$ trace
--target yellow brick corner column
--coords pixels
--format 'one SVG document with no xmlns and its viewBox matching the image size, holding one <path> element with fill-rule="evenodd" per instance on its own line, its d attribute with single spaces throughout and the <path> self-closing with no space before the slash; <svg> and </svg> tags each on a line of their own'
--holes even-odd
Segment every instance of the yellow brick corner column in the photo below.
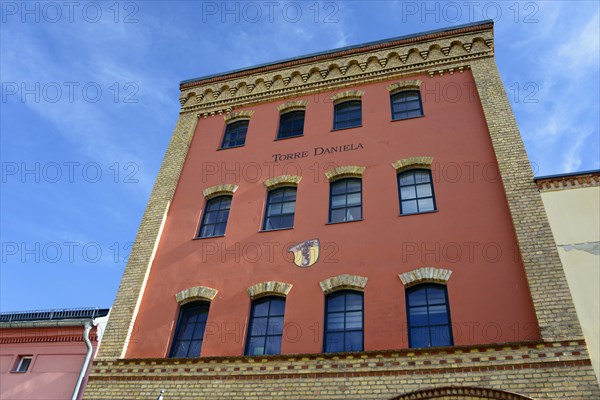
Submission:
<svg viewBox="0 0 600 400">
<path fill-rule="evenodd" d="M 494 58 L 490 57 L 476 60 L 471 63 L 471 68 L 497 159 L 500 176 L 503 184 L 532 298 L 541 334 L 543 340 L 548 341 L 583 338 L 568 285 L 538 189 L 533 179 L 533 174 L 525 148 Z"/>
<path fill-rule="evenodd" d="M 180 114 L 166 152 L 135 239 L 109 318 L 98 353 L 96 360 L 123 358 L 129 342 L 135 339 L 134 324 L 156 249 L 158 245 L 171 200 L 178 182 L 198 118 L 197 114 L 193 113 Z"/>
</svg>

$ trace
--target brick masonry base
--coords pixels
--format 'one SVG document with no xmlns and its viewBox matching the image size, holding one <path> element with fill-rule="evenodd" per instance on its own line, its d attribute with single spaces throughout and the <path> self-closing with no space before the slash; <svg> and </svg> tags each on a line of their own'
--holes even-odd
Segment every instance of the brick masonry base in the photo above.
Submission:
<svg viewBox="0 0 600 400">
<path fill-rule="evenodd" d="M 558 342 L 532 342 L 512 344 L 415 350 L 407 349 L 394 351 L 351 353 L 271 356 L 265 357 L 227 357 L 187 359 L 135 359 L 107 361 L 95 361 L 83 399 L 156 399 L 161 390 L 165 389 L 164 400 L 179 399 L 399 399 L 489 399 L 600 399 L 600 390 L 592 369 L 584 341 L 562 341 Z M 416 391 L 444 387 L 488 389 L 477 395 L 408 395 Z M 494 389 L 503 393 L 490 394 Z"/>
</svg>

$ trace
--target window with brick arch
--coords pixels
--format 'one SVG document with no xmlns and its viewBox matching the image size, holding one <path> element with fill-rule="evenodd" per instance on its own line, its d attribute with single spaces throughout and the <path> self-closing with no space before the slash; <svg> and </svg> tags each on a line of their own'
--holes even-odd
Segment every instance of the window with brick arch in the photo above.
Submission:
<svg viewBox="0 0 600 400">
<path fill-rule="evenodd" d="M 329 294 L 326 298 L 325 323 L 324 348 L 324 353 L 337 352 L 363 351 L 363 323 L 364 319 L 363 304 L 363 293 L 356 291 L 346 290 L 348 291 L 340 291 Z"/>
<path fill-rule="evenodd" d="M 247 356 L 261 355 L 280 354 L 283 329 L 283 325 L 285 309 L 285 298 L 277 296 L 269 296 L 256 299 L 252 302 L 252 306 L 245 353 Z"/>
<path fill-rule="evenodd" d="M 245 143 L 249 122 L 248 120 L 239 121 L 233 122 L 227 125 L 225 133 L 223 139 L 221 147 L 223 149 L 227 148 L 243 146 Z"/>
<path fill-rule="evenodd" d="M 200 301 L 198 302 L 193 302 L 182 305 L 180 311 L 170 355 L 171 358 L 192 358 L 200 356 L 209 309 L 210 303 Z"/>
<path fill-rule="evenodd" d="M 407 289 L 406 295 L 409 347 L 414 348 L 423 348 L 441 346 L 452 346 L 453 342 L 447 289 L 445 285 L 428 283 L 414 286 Z"/>
</svg>

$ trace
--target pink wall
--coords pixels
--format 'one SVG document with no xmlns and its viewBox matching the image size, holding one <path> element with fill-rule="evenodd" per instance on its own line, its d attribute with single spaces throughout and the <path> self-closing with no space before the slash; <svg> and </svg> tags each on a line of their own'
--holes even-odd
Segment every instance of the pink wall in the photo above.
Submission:
<svg viewBox="0 0 600 400">
<path fill-rule="evenodd" d="M 70 399 L 72 395 L 86 352 L 86 347 L 83 341 L 83 327 L 65 327 L 64 328 L 8 329 L 0 329 L 0 399 L 5 400 L 22 399 L 37 400 L 48 399 L 55 400 Z M 32 355 L 33 359 L 27 372 L 23 373 L 13 372 L 21 355 Z M 95 352 L 97 345 L 97 341 L 92 339 L 92 344 Z M 96 330 L 94 328 L 89 336 L 94 339 Z"/>
</svg>

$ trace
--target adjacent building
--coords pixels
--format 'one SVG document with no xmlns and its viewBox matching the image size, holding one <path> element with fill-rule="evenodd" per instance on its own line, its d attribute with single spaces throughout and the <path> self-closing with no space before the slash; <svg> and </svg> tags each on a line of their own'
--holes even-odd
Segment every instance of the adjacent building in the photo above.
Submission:
<svg viewBox="0 0 600 400">
<path fill-rule="evenodd" d="M 84 308 L 80 309 L 32 311 L 8 313 L 0 313 L 0 398 L 6 400 L 55 400 L 80 399 L 83 393 L 92 359 L 100 342 L 102 332 L 108 318 L 109 309 Z"/>
<path fill-rule="evenodd" d="M 588 347 L 597 378 L 600 382 L 600 170 L 573 173 L 539 177 L 535 179 L 541 194 L 568 283 L 572 293 L 576 309 Z"/>
<path fill-rule="evenodd" d="M 511 108 L 494 59 L 493 23 L 488 21 L 353 46 L 181 82 L 181 111 L 133 247 L 85 393 L 84 399 L 146 399 L 161 396 L 165 399 L 430 399 L 519 399 L 596 399 L 600 392 L 560 258 Z"/>
</svg>

